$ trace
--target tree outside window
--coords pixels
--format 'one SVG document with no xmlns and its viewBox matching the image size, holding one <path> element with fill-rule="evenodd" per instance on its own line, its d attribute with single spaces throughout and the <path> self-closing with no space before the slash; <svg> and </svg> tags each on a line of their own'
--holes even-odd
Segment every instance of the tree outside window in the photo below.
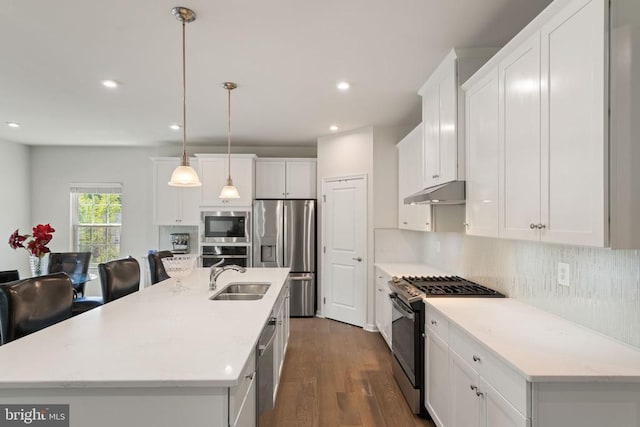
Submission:
<svg viewBox="0 0 640 427">
<path fill-rule="evenodd" d="M 120 257 L 120 241 L 122 221 L 122 200 L 121 187 L 98 187 L 94 184 L 92 188 L 75 187 L 72 191 L 72 200 L 74 237 L 73 241 L 74 251 L 83 252 L 92 252 L 91 265 L 93 266 L 116 259 Z"/>
</svg>

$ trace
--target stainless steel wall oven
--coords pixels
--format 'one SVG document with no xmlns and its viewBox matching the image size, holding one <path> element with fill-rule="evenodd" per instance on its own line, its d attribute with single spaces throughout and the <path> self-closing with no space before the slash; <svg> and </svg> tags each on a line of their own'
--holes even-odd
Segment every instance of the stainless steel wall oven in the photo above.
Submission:
<svg viewBox="0 0 640 427">
<path fill-rule="evenodd" d="M 202 245 L 202 266 L 204 267 L 232 265 L 237 265 L 243 267 L 247 267 L 251 266 L 251 249 L 250 245 Z"/>
</svg>

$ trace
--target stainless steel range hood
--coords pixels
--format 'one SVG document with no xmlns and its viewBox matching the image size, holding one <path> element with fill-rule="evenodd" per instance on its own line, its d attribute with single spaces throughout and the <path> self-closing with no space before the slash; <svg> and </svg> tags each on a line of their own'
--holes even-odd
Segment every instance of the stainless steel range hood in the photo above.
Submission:
<svg viewBox="0 0 640 427">
<path fill-rule="evenodd" d="M 419 192 L 409 196 L 404 199 L 404 204 L 465 204 L 465 181 L 453 181 L 448 183 L 443 184 L 427 188 Z"/>
</svg>

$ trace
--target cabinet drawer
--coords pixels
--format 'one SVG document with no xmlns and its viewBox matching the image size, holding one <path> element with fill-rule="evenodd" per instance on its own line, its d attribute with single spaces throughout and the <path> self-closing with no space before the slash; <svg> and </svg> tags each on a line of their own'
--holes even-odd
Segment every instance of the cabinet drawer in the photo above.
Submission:
<svg viewBox="0 0 640 427">
<path fill-rule="evenodd" d="M 432 308 L 430 308 L 428 304 L 425 304 L 426 308 L 425 313 L 425 330 L 432 332 L 439 336 L 444 342 L 448 344 L 450 339 L 449 323 L 446 317 L 436 310 Z"/>
<path fill-rule="evenodd" d="M 530 387 L 525 378 L 518 373 L 495 356 L 487 349 L 458 328 L 451 325 L 450 332 L 450 346 L 466 362 L 489 384 L 522 414 L 526 417 L 530 417 L 530 409 L 527 404 L 530 396 Z"/>
<path fill-rule="evenodd" d="M 234 425 L 236 419 L 242 407 L 242 405 L 246 395 L 255 379 L 256 371 L 255 366 L 255 352 L 252 352 L 239 377 L 239 384 L 229 389 L 229 420 L 231 425 Z"/>
</svg>

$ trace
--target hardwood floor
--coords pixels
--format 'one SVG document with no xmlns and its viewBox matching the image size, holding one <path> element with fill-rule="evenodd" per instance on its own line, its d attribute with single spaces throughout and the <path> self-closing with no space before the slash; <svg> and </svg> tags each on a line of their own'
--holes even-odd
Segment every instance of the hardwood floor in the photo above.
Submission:
<svg viewBox="0 0 640 427">
<path fill-rule="evenodd" d="M 394 427 L 435 427 L 433 423 L 413 415 L 410 411 L 391 372 L 391 353 L 380 334 L 367 332 L 359 328 L 331 320 L 316 318 L 293 318 L 291 322 L 290 339 L 280 384 L 275 409 L 260 418 L 260 427 L 316 426 L 320 427 L 357 426 Z"/>
</svg>

